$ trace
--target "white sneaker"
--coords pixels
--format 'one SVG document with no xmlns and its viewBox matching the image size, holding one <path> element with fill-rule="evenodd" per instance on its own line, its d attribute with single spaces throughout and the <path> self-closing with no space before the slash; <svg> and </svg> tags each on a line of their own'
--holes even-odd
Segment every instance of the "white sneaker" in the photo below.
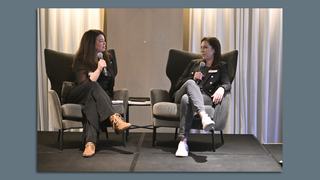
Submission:
<svg viewBox="0 0 320 180">
<path fill-rule="evenodd" d="M 203 130 L 207 131 L 212 130 L 214 129 L 214 125 L 215 123 L 208 115 L 204 115 L 206 116 L 202 118 L 202 120 Z"/>
<path fill-rule="evenodd" d="M 181 140 L 178 146 L 178 148 L 175 154 L 175 156 L 180 157 L 184 157 L 188 156 L 188 150 L 189 152 L 188 147 L 188 146 L 186 142 L 182 141 Z"/>
</svg>

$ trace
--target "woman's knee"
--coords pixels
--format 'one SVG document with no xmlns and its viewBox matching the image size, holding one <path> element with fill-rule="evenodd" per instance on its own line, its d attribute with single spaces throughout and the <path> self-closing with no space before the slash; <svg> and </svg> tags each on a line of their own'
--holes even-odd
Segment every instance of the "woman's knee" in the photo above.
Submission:
<svg viewBox="0 0 320 180">
<path fill-rule="evenodd" d="M 185 84 L 189 86 L 197 86 L 196 82 L 194 80 L 190 79 L 186 81 Z"/>
<path fill-rule="evenodd" d="M 81 85 L 79 85 L 83 88 L 81 89 L 90 89 L 97 88 L 99 85 L 100 87 L 99 83 L 92 81 Z"/>
<path fill-rule="evenodd" d="M 90 81 L 92 82 L 89 82 L 89 85 L 93 88 L 98 88 L 96 87 L 100 86 L 98 82 L 94 81 Z"/>
<path fill-rule="evenodd" d="M 199 88 L 199 87 L 194 80 L 188 79 L 190 80 L 187 80 L 185 84 L 185 89 L 186 87 L 187 92 L 194 92 L 200 89 Z"/>
<path fill-rule="evenodd" d="M 100 90 L 104 91 L 98 82 L 92 81 L 93 82 L 89 82 L 89 85 L 92 90 L 97 91 L 102 91 Z"/>
<path fill-rule="evenodd" d="M 180 105 L 181 103 L 181 105 L 185 105 L 189 104 L 189 96 L 188 98 L 187 94 L 184 94 L 181 99 Z"/>
</svg>

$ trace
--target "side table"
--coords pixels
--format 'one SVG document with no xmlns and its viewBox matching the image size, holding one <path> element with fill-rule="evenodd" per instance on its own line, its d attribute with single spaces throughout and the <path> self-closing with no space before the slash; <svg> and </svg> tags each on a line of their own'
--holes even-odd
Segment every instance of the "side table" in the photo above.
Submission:
<svg viewBox="0 0 320 180">
<path fill-rule="evenodd" d="M 151 105 L 150 98 L 148 97 L 129 97 L 127 113 L 127 118 L 128 122 L 130 122 L 129 117 L 129 110 L 130 106 L 149 106 Z M 137 126 L 139 125 L 132 125 L 129 129 L 145 128 L 146 129 L 153 129 L 153 125 Z M 129 130 L 127 130 L 127 137 L 129 133 Z"/>
</svg>

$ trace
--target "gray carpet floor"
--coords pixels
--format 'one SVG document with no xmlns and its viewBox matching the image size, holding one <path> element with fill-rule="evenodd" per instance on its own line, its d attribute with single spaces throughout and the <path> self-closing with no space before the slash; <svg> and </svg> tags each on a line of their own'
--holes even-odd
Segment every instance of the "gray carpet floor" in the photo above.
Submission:
<svg viewBox="0 0 320 180">
<path fill-rule="evenodd" d="M 221 144 L 220 134 L 215 134 L 216 142 L 216 152 L 212 152 L 211 134 L 191 134 L 188 143 L 190 152 L 188 157 L 179 158 L 174 156 L 179 140 L 174 140 L 174 134 L 168 133 L 158 133 L 156 146 L 152 147 L 152 133 L 130 133 L 127 140 L 126 147 L 123 146 L 122 136 L 109 132 L 109 138 L 107 139 L 104 132 L 100 134 L 100 140 L 98 145 L 96 154 L 90 158 L 82 158 L 83 146 L 80 142 L 81 133 L 77 132 L 68 132 L 64 134 L 64 149 L 60 152 L 58 139 L 58 132 L 44 132 L 42 131 L 37 133 L 37 171 L 40 172 L 282 172 L 282 166 L 279 162 L 282 158 L 282 144 L 263 145 L 252 135 L 245 135 L 225 134 L 224 139 L 225 143 Z"/>
</svg>

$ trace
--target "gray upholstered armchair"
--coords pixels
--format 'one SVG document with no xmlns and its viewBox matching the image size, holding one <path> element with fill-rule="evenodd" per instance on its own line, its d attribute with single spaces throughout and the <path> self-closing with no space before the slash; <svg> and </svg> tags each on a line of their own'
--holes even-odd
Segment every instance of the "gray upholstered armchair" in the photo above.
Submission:
<svg viewBox="0 0 320 180">
<path fill-rule="evenodd" d="M 72 129 L 82 128 L 83 126 L 84 117 L 82 113 L 82 105 L 78 104 L 61 104 L 61 95 L 62 85 L 64 81 L 68 81 L 72 82 L 75 80 L 75 76 L 71 66 L 73 61 L 74 54 L 64 53 L 48 49 L 44 49 L 45 56 L 46 72 L 49 79 L 51 83 L 51 89 L 48 93 L 48 102 L 50 106 L 50 111 L 52 115 L 55 128 L 59 130 L 58 141 L 60 140 L 60 149 L 63 150 L 63 133 L 65 130 Z M 127 89 L 118 89 L 114 91 L 113 100 L 123 100 L 123 104 L 114 104 L 113 106 L 116 112 L 122 115 L 125 121 L 127 121 L 127 113 L 128 105 L 129 93 Z M 117 72 L 117 65 L 115 53 L 114 49 L 107 50 L 112 56 L 112 66 L 113 64 L 116 76 Z M 126 136 L 124 131 L 123 134 L 123 145 L 126 146 Z M 102 129 L 106 132 L 107 139 L 108 137 L 108 132 L 106 127 Z M 107 124 L 108 127 L 111 124 Z"/>
<path fill-rule="evenodd" d="M 172 99 L 174 92 L 176 92 L 175 86 L 176 82 L 192 59 L 198 59 L 202 58 L 201 54 L 199 54 L 178 50 L 172 49 L 169 51 L 169 55 L 166 68 L 166 76 L 170 79 L 171 83 L 171 87 L 169 91 L 161 89 L 151 89 L 150 94 L 151 105 L 151 109 L 153 121 L 153 147 L 156 143 L 156 132 L 157 128 L 162 127 L 169 127 L 176 128 L 175 135 L 175 140 L 177 136 L 177 131 L 180 125 L 180 104 L 175 104 Z M 218 119 L 218 121 L 214 119 L 214 109 L 212 106 L 205 106 L 205 109 L 209 116 L 215 120 L 215 129 L 211 131 L 212 135 L 212 148 L 215 152 L 215 146 L 214 131 L 220 131 L 221 135 L 221 140 L 224 144 L 223 131 L 226 125 L 228 114 L 222 114 Z M 232 83 L 235 76 L 237 62 L 238 50 L 234 50 L 222 54 L 222 60 L 226 62 L 228 65 L 229 74 L 230 78 L 230 83 Z M 199 115 L 195 115 L 191 129 L 202 129 L 201 121 Z M 230 96 L 230 93 L 226 93 L 225 97 L 226 96 Z"/>
</svg>

